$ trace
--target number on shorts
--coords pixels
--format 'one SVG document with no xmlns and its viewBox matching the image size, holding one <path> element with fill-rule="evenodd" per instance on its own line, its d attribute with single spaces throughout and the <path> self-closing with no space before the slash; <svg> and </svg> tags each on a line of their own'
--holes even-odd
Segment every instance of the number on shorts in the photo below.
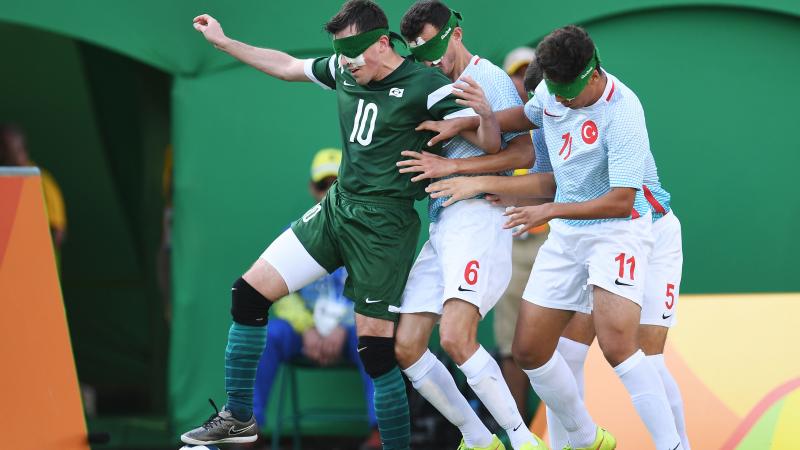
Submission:
<svg viewBox="0 0 800 450">
<path fill-rule="evenodd" d="M 477 269 L 481 268 L 477 260 L 472 260 L 466 265 L 464 275 L 465 281 L 470 285 L 475 285 L 478 280 L 478 273 Z"/>
<path fill-rule="evenodd" d="M 674 305 L 675 300 L 674 291 L 675 285 L 671 283 L 667 283 L 666 293 L 666 297 L 669 298 L 669 301 L 665 301 L 665 305 L 667 309 L 671 309 Z"/>
<path fill-rule="evenodd" d="M 627 263 L 630 267 L 630 279 L 634 281 L 635 263 L 635 258 L 636 257 L 632 256 L 626 260 L 625 257 L 625 253 L 620 253 L 614 260 L 619 262 L 619 277 L 624 279 L 624 265 Z"/>
</svg>

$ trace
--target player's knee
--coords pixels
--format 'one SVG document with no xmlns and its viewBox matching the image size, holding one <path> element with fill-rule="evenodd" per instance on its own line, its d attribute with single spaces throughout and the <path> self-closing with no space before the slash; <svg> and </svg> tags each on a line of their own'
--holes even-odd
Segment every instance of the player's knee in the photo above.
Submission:
<svg viewBox="0 0 800 450">
<path fill-rule="evenodd" d="M 395 338 L 370 336 L 362 336 L 358 338 L 358 352 L 361 361 L 367 374 L 374 379 L 386 374 L 398 365 L 395 356 Z"/>
<path fill-rule="evenodd" d="M 234 322 L 244 325 L 253 326 L 264 326 L 267 324 L 269 307 L 271 306 L 271 301 L 262 295 L 241 277 L 233 283 L 231 294 L 232 302 L 231 312 Z"/>
<path fill-rule="evenodd" d="M 612 367 L 614 367 L 620 364 L 637 351 L 638 349 L 635 339 L 626 338 L 624 333 L 616 334 L 616 338 L 606 336 L 602 339 L 598 338 L 598 342 L 606 360 L 607 360 Z"/>
<path fill-rule="evenodd" d="M 440 328 L 440 342 L 441 346 L 450 357 L 458 364 L 463 364 L 476 350 L 478 346 L 477 342 L 464 330 L 456 330 L 452 328 Z"/>
<path fill-rule="evenodd" d="M 427 345 L 422 345 L 411 339 L 404 339 L 399 336 L 395 339 L 394 349 L 397 362 L 402 369 L 405 369 L 411 366 L 421 358 L 427 349 Z"/>
<path fill-rule="evenodd" d="M 548 361 L 541 359 L 535 350 L 534 346 L 521 343 L 515 340 L 512 345 L 512 356 L 518 367 L 528 370 L 540 367 Z"/>
</svg>

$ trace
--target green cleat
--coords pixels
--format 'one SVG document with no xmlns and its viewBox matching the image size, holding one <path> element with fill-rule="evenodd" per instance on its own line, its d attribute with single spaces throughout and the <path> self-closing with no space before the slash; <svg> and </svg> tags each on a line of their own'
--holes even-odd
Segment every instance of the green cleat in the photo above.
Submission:
<svg viewBox="0 0 800 450">
<path fill-rule="evenodd" d="M 484 447 L 467 447 L 463 439 L 462 440 L 457 450 L 505 450 L 505 446 L 496 435 L 492 435 L 492 441 L 488 446 Z"/>
<path fill-rule="evenodd" d="M 563 450 L 612 450 L 616 449 L 616 439 L 606 430 L 597 426 L 596 438 L 594 442 L 590 446 L 576 449 L 569 445 L 565 446 Z"/>
</svg>

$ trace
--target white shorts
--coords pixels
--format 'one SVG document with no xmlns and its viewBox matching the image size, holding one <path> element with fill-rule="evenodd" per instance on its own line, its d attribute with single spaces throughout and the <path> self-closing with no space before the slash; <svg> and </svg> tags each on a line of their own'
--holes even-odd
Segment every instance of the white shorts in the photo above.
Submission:
<svg viewBox="0 0 800 450">
<path fill-rule="evenodd" d="M 473 199 L 458 202 L 442 211 L 438 221 L 430 224 L 429 237 L 411 270 L 402 298 L 401 313 L 429 312 L 441 315 L 445 301 L 452 298 L 461 299 L 477 306 L 482 317 L 495 305 L 506 289 L 511 277 L 511 254 L 512 238 L 511 231 L 502 228 L 506 220 L 503 207 L 494 206 L 482 199 Z"/>
<path fill-rule="evenodd" d="M 640 323 L 646 325 L 655 325 L 671 328 L 676 322 L 676 308 L 679 297 L 683 258 L 682 251 L 681 224 L 677 217 L 671 211 L 651 225 L 654 242 L 649 261 Z"/>
<path fill-rule="evenodd" d="M 592 296 L 586 292 L 587 286 L 596 286 L 628 299 L 641 306 L 645 290 L 648 258 L 652 246 L 651 225 L 651 213 L 637 219 L 603 222 L 585 226 L 569 226 L 558 220 L 550 221 L 550 234 L 536 257 L 529 281 L 523 294 L 523 299 L 540 306 L 589 314 L 592 309 Z"/>
</svg>

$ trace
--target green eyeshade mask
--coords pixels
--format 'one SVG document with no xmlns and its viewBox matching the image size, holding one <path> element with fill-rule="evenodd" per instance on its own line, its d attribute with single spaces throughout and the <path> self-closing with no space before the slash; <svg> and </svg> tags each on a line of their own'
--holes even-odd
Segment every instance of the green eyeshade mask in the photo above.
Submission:
<svg viewBox="0 0 800 450">
<path fill-rule="evenodd" d="M 544 77 L 547 88 L 550 93 L 564 98 L 568 100 L 571 100 L 577 97 L 587 85 L 595 68 L 600 61 L 599 55 L 597 49 L 595 48 L 594 54 L 585 67 L 573 81 L 566 83 L 558 83 Z"/>
<path fill-rule="evenodd" d="M 409 46 L 411 52 L 418 61 L 430 61 L 436 63 L 440 60 L 447 51 L 448 45 L 454 29 L 459 26 L 459 21 L 462 20 L 462 15 L 458 12 L 451 10 L 451 15 L 446 24 L 441 28 L 437 34 L 428 41 L 424 41 L 418 37 L 416 43 L 410 43 Z"/>
<path fill-rule="evenodd" d="M 388 36 L 393 37 L 387 28 L 378 28 L 362 33 L 343 38 L 333 40 L 333 48 L 335 53 L 344 55 L 349 58 L 355 58 L 359 56 L 382 36 Z"/>
</svg>

